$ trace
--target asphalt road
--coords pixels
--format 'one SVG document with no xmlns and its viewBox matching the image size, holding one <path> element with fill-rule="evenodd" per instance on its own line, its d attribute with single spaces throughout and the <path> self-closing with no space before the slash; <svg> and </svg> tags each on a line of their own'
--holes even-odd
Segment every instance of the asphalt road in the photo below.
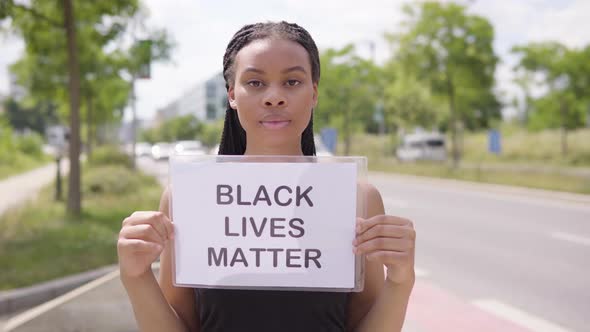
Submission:
<svg viewBox="0 0 590 332">
<path fill-rule="evenodd" d="M 406 217 L 414 221 L 417 232 L 417 249 L 416 268 L 418 277 L 408 311 L 406 332 L 517 331 L 540 331 L 545 332 L 590 331 L 590 196 L 552 195 L 536 191 L 516 190 L 480 185 L 468 185 L 459 182 L 421 179 L 372 173 L 369 180 L 380 190 L 388 214 Z M 67 301 L 21 325 L 13 331 L 131 331 L 135 328 L 132 312 L 118 278 L 114 278 Z M 162 183 L 167 183 L 167 163 L 143 159 L 138 162 L 142 169 L 158 176 Z"/>
<path fill-rule="evenodd" d="M 416 288 L 430 290 L 424 294 L 434 296 L 432 288 L 443 292 L 442 306 L 448 301 L 461 303 L 453 310 L 439 310 L 442 321 L 463 321 L 466 311 L 475 310 L 485 318 L 506 322 L 516 330 L 520 328 L 536 331 L 590 331 L 590 208 L 590 196 L 555 195 L 533 190 L 513 190 L 509 188 L 481 185 L 471 185 L 453 181 L 433 181 L 410 177 L 375 173 L 370 175 L 370 180 L 380 191 L 388 214 L 403 216 L 413 220 L 417 231 L 417 253 L 416 264 L 420 280 Z M 159 177 L 162 183 L 167 183 L 167 163 L 143 159 L 140 163 L 142 168 Z M 426 329 L 436 320 L 423 314 L 417 301 L 410 309 L 410 316 Z M 436 325 L 437 331 L 454 331 L 458 327 L 450 322 L 448 326 Z"/>
</svg>

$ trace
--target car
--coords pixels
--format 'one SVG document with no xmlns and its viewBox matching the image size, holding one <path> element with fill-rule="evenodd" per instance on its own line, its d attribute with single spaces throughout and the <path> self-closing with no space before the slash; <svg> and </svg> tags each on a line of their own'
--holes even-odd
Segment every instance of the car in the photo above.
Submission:
<svg viewBox="0 0 590 332">
<path fill-rule="evenodd" d="M 144 142 L 137 142 L 135 148 L 135 153 L 136 157 L 140 157 L 151 156 L 152 154 L 152 146 L 150 143 Z"/>
<path fill-rule="evenodd" d="M 169 158 L 172 152 L 173 147 L 172 144 L 165 142 L 159 142 L 155 144 L 154 144 L 151 149 L 152 158 L 155 160 L 164 160 Z"/>
<path fill-rule="evenodd" d="M 213 155 L 217 155 L 220 147 L 220 144 L 216 144 L 214 147 L 209 150 L 209 154 Z"/>
<path fill-rule="evenodd" d="M 174 147 L 174 152 L 178 154 L 184 154 L 201 155 L 206 154 L 206 152 L 200 141 L 192 140 L 185 140 L 181 141 L 177 141 Z"/>
<path fill-rule="evenodd" d="M 428 160 L 429 161 L 446 161 L 446 149 L 445 136 L 437 132 L 418 132 L 413 134 L 403 135 L 401 143 L 396 150 L 396 156 L 398 160 L 403 162 L 410 161 Z"/>
</svg>

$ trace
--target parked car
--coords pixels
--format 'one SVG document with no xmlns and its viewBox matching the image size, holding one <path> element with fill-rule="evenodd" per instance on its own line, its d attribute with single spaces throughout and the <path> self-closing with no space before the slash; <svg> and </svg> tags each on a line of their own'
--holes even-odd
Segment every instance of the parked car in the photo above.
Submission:
<svg viewBox="0 0 590 332">
<path fill-rule="evenodd" d="M 194 140 L 185 140 L 181 141 L 177 141 L 174 147 L 174 152 L 178 154 L 186 154 L 201 155 L 206 154 L 206 152 L 204 148 L 201 143 L 201 142 Z"/>
<path fill-rule="evenodd" d="M 209 154 L 213 155 L 217 155 L 220 147 L 220 144 L 216 144 L 214 147 L 209 150 Z"/>
<path fill-rule="evenodd" d="M 140 157 L 151 156 L 152 154 L 152 146 L 150 143 L 144 142 L 137 142 L 135 148 L 135 153 L 136 157 Z"/>
<path fill-rule="evenodd" d="M 420 160 L 441 161 L 446 160 L 446 151 L 445 136 L 439 133 L 434 132 L 430 133 L 424 132 L 417 132 L 419 133 L 410 134 L 403 136 L 401 144 L 397 147 L 396 154 L 399 161 L 416 161 Z"/>
<path fill-rule="evenodd" d="M 156 160 L 164 160 L 169 158 L 172 152 L 173 147 L 172 144 L 165 142 L 159 142 L 155 144 L 154 144 L 151 149 L 152 158 Z"/>
</svg>

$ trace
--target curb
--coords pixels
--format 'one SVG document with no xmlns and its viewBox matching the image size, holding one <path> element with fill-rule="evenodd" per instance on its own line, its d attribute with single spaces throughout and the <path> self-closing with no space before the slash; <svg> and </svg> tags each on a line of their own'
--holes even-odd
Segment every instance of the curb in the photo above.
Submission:
<svg viewBox="0 0 590 332">
<path fill-rule="evenodd" d="M 79 297 L 95 289 L 100 287 L 116 278 L 120 277 L 120 272 L 117 265 L 112 265 L 82 274 L 98 273 L 106 271 L 106 273 L 89 282 L 85 283 L 46 302 L 40 304 L 22 312 L 7 320 L 4 324 L 0 323 L 0 329 L 5 332 L 10 332 L 29 322 L 34 320 L 66 303 Z M 154 274 L 160 267 L 160 262 L 154 262 L 151 267 Z"/>
<path fill-rule="evenodd" d="M 80 286 L 105 275 L 113 271 L 118 269 L 118 265 L 111 265 L 93 270 L 61 278 L 38 284 L 33 286 L 0 292 L 0 315 L 10 314 L 20 310 L 29 308 L 43 303 L 68 292 Z"/>
<path fill-rule="evenodd" d="M 459 188 L 489 192 L 501 194 L 507 194 L 515 196 L 524 196 L 528 198 L 538 198 L 552 200 L 557 200 L 570 203 L 586 205 L 590 205 L 590 195 L 566 192 L 515 186 L 479 182 L 451 179 L 447 179 L 414 175 L 410 175 L 397 173 L 380 172 L 368 171 L 369 177 L 373 176 L 382 177 L 389 177 L 404 180 L 419 182 L 426 184 L 452 184 L 455 188 Z"/>
</svg>

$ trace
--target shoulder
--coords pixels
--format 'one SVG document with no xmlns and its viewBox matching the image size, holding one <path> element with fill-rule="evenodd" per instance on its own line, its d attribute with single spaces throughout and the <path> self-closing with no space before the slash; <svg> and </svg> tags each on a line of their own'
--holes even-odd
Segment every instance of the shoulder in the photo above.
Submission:
<svg viewBox="0 0 590 332">
<path fill-rule="evenodd" d="M 368 183 L 364 183 L 360 185 L 361 193 L 365 199 L 366 205 L 366 217 L 370 217 L 381 214 L 384 214 L 384 207 L 383 200 L 381 194 L 377 188 L 372 184 Z"/>
</svg>

